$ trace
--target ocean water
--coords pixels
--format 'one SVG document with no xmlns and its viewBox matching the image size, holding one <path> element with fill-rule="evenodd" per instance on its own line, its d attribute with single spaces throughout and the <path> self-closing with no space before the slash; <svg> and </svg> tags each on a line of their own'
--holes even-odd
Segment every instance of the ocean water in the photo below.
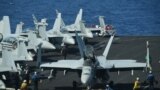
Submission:
<svg viewBox="0 0 160 90">
<path fill-rule="evenodd" d="M 20 22 L 20 21 L 24 22 L 24 28 L 32 28 L 33 26 L 32 14 L 36 14 L 35 15 L 39 20 L 42 18 L 47 18 L 48 26 L 47 28 L 50 29 L 53 27 L 54 19 L 55 21 L 56 14 L 55 9 L 59 10 L 62 14 L 62 17 L 67 25 L 68 24 L 74 23 L 75 18 L 80 8 L 82 8 L 84 12 L 83 13 L 83 19 L 86 23 L 87 24 L 99 24 L 98 17 L 100 15 L 105 16 L 105 22 L 108 24 L 112 24 L 116 29 L 118 35 L 125 36 L 131 36 L 129 35 L 136 36 L 160 36 L 160 0 L 0 0 L 0 19 L 5 15 L 9 15 L 11 24 L 12 32 L 16 31 L 15 30 L 16 24 Z"/>
</svg>

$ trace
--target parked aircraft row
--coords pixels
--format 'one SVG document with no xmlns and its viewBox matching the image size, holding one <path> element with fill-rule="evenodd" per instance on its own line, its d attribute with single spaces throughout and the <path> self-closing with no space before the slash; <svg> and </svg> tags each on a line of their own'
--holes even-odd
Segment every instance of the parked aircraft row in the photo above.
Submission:
<svg viewBox="0 0 160 90">
<path fill-rule="evenodd" d="M 93 38 L 95 34 L 95 33 L 99 36 L 111 35 L 116 32 L 115 31 L 113 27 L 114 26 L 109 25 L 105 25 L 104 18 L 105 17 L 101 16 L 99 17 L 100 27 L 99 26 L 95 27 L 86 27 L 82 18 L 82 15 L 83 11 L 84 10 L 80 9 L 79 13 L 78 13 L 74 24 L 69 25 L 65 25 L 64 21 L 63 21 L 61 13 L 57 11 L 57 16 L 54 23 L 53 28 L 49 30 L 46 30 L 46 25 L 47 27 L 48 23 L 46 23 L 46 19 L 41 19 L 41 22 L 38 22 L 37 18 L 33 15 L 32 14 L 35 26 L 38 31 L 40 37 L 46 40 L 48 40 L 48 38 L 62 37 L 62 46 L 64 43 L 69 44 L 75 44 L 75 40 L 72 38 L 75 37 L 75 31 L 77 31 L 81 37 L 82 36 L 88 38 Z"/>
<path fill-rule="evenodd" d="M 45 49 L 55 49 L 55 46 L 49 42 L 45 40 L 41 39 L 43 38 L 38 37 L 35 31 L 31 31 L 31 30 L 24 36 L 17 32 L 19 32 L 22 28 L 23 23 L 22 25 L 22 23 L 18 24 L 17 23 L 16 33 L 12 34 L 11 31 L 10 25 L 10 21 L 8 16 L 4 16 L 2 20 L 0 22 L 1 40 L 2 41 L 6 38 L 10 39 L 14 38 L 19 39 L 26 41 L 27 45 L 28 50 L 29 49 L 32 49 L 36 51 L 36 46 L 41 43 L 43 43 L 42 48 Z"/>
</svg>

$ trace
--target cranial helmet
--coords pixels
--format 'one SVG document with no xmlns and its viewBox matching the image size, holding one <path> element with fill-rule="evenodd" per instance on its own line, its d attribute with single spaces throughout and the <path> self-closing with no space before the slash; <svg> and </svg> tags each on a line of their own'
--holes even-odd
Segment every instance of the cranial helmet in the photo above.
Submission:
<svg viewBox="0 0 160 90">
<path fill-rule="evenodd" d="M 149 73 L 152 73 L 152 71 L 149 71 Z"/>
<path fill-rule="evenodd" d="M 23 80 L 24 83 L 28 81 L 24 80 Z"/>
</svg>

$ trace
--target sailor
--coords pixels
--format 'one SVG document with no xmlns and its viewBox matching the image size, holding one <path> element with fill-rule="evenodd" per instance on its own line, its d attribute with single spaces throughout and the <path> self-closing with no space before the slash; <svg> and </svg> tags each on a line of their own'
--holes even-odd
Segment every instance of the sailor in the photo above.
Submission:
<svg viewBox="0 0 160 90">
<path fill-rule="evenodd" d="M 27 81 L 25 80 L 24 79 L 21 85 L 20 90 L 28 90 Z"/>
<path fill-rule="evenodd" d="M 140 88 L 140 84 L 139 77 L 137 77 L 135 83 L 134 81 L 134 85 L 133 90 L 139 90 Z"/>
<path fill-rule="evenodd" d="M 106 88 L 105 90 L 113 90 L 107 83 Z"/>
<path fill-rule="evenodd" d="M 33 87 L 34 89 L 32 90 L 38 90 L 38 86 L 39 76 L 38 77 L 37 72 L 34 72 L 34 74 L 32 76 Z"/>
<path fill-rule="evenodd" d="M 156 81 L 154 76 L 152 72 L 153 71 L 149 71 L 149 73 L 147 77 L 147 80 L 149 84 L 149 88 L 152 90 L 154 89 L 154 82 Z"/>
<path fill-rule="evenodd" d="M 24 74 L 25 72 L 24 77 L 26 81 L 27 79 L 27 84 L 29 84 L 30 74 L 30 70 L 28 65 L 27 63 L 25 67 L 25 71 Z"/>
</svg>

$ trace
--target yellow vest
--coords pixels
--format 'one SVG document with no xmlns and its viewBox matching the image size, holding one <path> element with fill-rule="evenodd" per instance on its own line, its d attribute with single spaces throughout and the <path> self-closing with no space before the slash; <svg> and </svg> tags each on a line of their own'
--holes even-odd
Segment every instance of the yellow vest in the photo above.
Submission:
<svg viewBox="0 0 160 90">
<path fill-rule="evenodd" d="M 136 80 L 134 84 L 134 86 L 133 90 L 141 88 L 140 87 L 140 82 Z"/>
<path fill-rule="evenodd" d="M 20 89 L 21 90 L 27 90 L 27 83 L 22 83 Z"/>
</svg>

